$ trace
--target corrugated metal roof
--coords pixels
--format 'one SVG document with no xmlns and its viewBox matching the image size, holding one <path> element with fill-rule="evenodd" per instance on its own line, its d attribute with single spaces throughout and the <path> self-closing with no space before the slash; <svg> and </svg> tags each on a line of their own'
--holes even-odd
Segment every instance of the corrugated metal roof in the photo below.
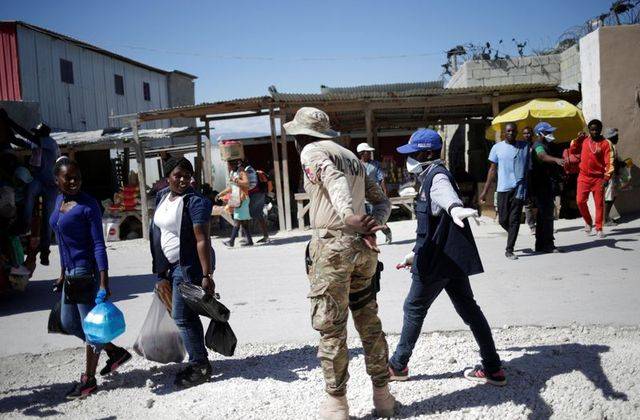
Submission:
<svg viewBox="0 0 640 420">
<path fill-rule="evenodd" d="M 362 90 L 353 89 L 326 93 L 284 93 L 278 92 L 275 88 L 270 90 L 271 95 L 276 102 L 293 102 L 344 101 L 370 99 L 386 99 L 410 97 L 431 96 L 443 96 L 469 94 L 477 93 L 480 94 L 498 93 L 531 92 L 547 90 L 561 90 L 554 84 L 516 84 L 512 85 L 490 86 L 458 88 L 447 88 L 441 87 L 409 89 L 401 91 L 386 92 Z"/>
<path fill-rule="evenodd" d="M 134 65 L 145 69 L 163 74 L 168 74 L 172 71 L 163 70 L 115 53 L 96 46 L 56 32 L 22 21 L 0 21 L 2 23 L 13 23 L 35 31 L 40 32 L 55 38 L 73 43 L 80 47 L 88 49 Z M 174 70 L 176 72 L 192 79 L 197 79 L 197 76 L 185 72 Z"/>
<path fill-rule="evenodd" d="M 407 83 L 378 84 L 370 85 L 364 85 L 349 87 L 330 87 L 323 85 L 321 87 L 321 94 L 353 93 L 372 92 L 399 92 L 420 89 L 440 88 L 444 87 L 444 81 L 440 80 L 421 82 Z"/>
<path fill-rule="evenodd" d="M 199 104 L 179 106 L 170 108 L 165 108 L 152 110 L 148 110 L 140 113 L 143 114 L 154 113 L 172 110 L 180 111 L 181 110 L 188 110 L 201 108 L 212 107 L 228 104 L 247 104 L 260 103 L 265 101 L 269 101 L 272 99 L 268 96 L 257 96 L 259 97 L 239 98 L 226 100 L 213 102 L 204 102 Z"/>
<path fill-rule="evenodd" d="M 147 121 L 153 119 L 159 119 L 156 117 L 169 118 L 175 118 L 185 116 L 203 116 L 209 114 L 234 113 L 256 111 L 266 108 L 273 102 L 272 98 L 268 96 L 262 96 L 258 97 L 242 98 L 215 102 L 210 102 L 193 105 L 189 105 L 171 108 L 152 110 L 141 112 L 138 114 L 141 121 Z"/>
<path fill-rule="evenodd" d="M 141 121 L 147 121 L 160 119 L 186 117 L 198 117 L 215 114 L 228 114 L 263 110 L 272 105 L 276 107 L 290 103 L 296 105 L 332 102 L 354 102 L 366 100 L 387 100 L 397 98 L 414 98 L 438 96 L 449 96 L 473 94 L 489 95 L 498 94 L 542 92 L 557 91 L 558 93 L 567 92 L 554 84 L 523 84 L 459 88 L 429 87 L 432 83 L 436 85 L 440 82 L 426 82 L 422 83 L 413 83 L 363 86 L 336 88 L 323 87 L 325 93 L 281 93 L 273 86 L 269 87 L 270 96 L 243 98 L 163 109 L 146 111 L 138 114 Z M 388 91 L 395 86 L 398 90 Z M 406 110 L 398 112 L 406 113 Z"/>
<path fill-rule="evenodd" d="M 60 146 L 74 146 L 93 143 L 99 143 L 122 140 L 126 142 L 134 139 L 131 128 L 123 128 L 116 131 L 108 132 L 104 130 L 97 130 L 81 132 L 55 132 L 50 135 Z M 150 140 L 178 136 L 184 136 L 197 133 L 198 129 L 193 127 L 170 127 L 172 128 L 148 129 L 139 129 L 139 138 L 142 140 Z"/>
</svg>

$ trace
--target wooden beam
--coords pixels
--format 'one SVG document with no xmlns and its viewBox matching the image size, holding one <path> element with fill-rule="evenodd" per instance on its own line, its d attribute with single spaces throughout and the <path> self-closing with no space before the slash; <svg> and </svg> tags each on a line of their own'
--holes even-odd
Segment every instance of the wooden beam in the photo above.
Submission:
<svg viewBox="0 0 640 420">
<path fill-rule="evenodd" d="M 367 107 L 365 110 L 365 127 L 367 139 L 367 144 L 368 142 L 369 146 L 374 147 L 373 140 L 373 112 L 371 108 Z"/>
<path fill-rule="evenodd" d="M 195 171 L 195 176 L 197 185 L 201 187 L 203 179 L 202 174 L 202 164 L 203 160 L 202 151 L 202 141 L 201 134 L 197 132 L 196 137 L 196 148 Z"/>
<path fill-rule="evenodd" d="M 254 99 L 246 100 L 228 101 L 209 104 L 205 104 L 143 112 L 138 113 L 139 121 L 148 121 L 179 118 L 203 118 L 209 115 L 215 115 L 245 112 L 261 112 L 268 108 L 273 101 L 270 97 L 263 97 Z"/>
<path fill-rule="evenodd" d="M 289 180 L 288 159 L 288 151 L 286 139 L 286 132 L 284 125 L 286 118 L 286 113 L 284 108 L 280 108 L 280 122 L 281 132 L 280 137 L 282 152 L 283 187 L 283 195 L 285 211 L 285 224 L 286 230 L 292 230 L 291 215 L 290 184 Z"/>
<path fill-rule="evenodd" d="M 500 109 L 500 100 L 499 96 L 495 96 L 491 98 L 492 111 L 492 115 L 494 118 L 499 115 Z M 501 140 L 501 135 L 500 131 L 494 131 L 495 136 L 494 140 L 497 142 Z"/>
<path fill-rule="evenodd" d="M 499 105 L 500 103 L 500 98 L 497 96 L 495 96 L 491 98 L 492 112 L 492 116 L 495 117 L 499 115 L 500 109 Z"/>
<path fill-rule="evenodd" d="M 206 119 L 205 121 L 205 134 L 206 138 L 205 143 L 204 169 L 204 180 L 209 186 L 213 186 L 212 161 L 212 148 L 211 129 L 210 120 Z"/>
<path fill-rule="evenodd" d="M 136 159 L 138 167 L 138 176 L 141 205 L 141 212 L 142 230 L 143 238 L 149 240 L 149 213 L 146 188 L 146 168 L 144 150 L 144 146 L 139 138 L 138 129 L 138 121 L 132 119 L 131 123 L 136 155 Z"/>
<path fill-rule="evenodd" d="M 227 120 L 253 117 L 269 115 L 269 111 L 261 111 L 255 112 L 238 114 L 224 115 L 209 117 L 206 118 L 206 120 L 213 121 Z"/>
<path fill-rule="evenodd" d="M 278 209 L 279 230 L 286 230 L 285 215 L 285 210 L 283 206 L 283 186 L 280 165 L 276 133 L 275 118 L 273 107 L 271 107 L 269 114 L 271 137 L 272 158 L 274 171 L 276 200 Z"/>
</svg>

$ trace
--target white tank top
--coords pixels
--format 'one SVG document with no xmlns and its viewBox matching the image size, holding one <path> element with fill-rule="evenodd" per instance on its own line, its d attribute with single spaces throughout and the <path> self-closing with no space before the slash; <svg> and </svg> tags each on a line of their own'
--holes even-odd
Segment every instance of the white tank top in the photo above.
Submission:
<svg viewBox="0 0 640 420">
<path fill-rule="evenodd" d="M 160 229 L 161 235 L 161 248 L 169 263 L 175 263 L 179 261 L 180 241 L 180 230 L 183 211 L 183 197 L 179 197 L 172 201 L 169 198 L 171 194 L 168 194 L 161 202 L 155 212 L 153 223 Z"/>
</svg>

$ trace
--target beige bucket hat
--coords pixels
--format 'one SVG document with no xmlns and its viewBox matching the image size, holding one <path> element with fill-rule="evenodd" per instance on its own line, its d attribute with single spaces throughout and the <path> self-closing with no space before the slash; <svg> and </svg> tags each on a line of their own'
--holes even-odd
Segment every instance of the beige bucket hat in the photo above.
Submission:
<svg viewBox="0 0 640 420">
<path fill-rule="evenodd" d="M 293 120 L 283 124 L 287 134 L 294 135 L 308 135 L 314 137 L 327 139 L 337 137 L 338 133 L 330 128 L 329 116 L 323 111 L 319 109 L 311 107 L 302 107 L 296 113 Z"/>
</svg>

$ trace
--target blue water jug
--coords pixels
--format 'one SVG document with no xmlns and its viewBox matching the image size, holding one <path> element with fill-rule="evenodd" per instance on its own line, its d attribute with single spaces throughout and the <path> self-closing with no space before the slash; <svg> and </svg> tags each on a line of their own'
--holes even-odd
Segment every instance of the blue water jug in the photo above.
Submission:
<svg viewBox="0 0 640 420">
<path fill-rule="evenodd" d="M 96 305 L 87 315 L 83 321 L 83 328 L 85 335 L 87 341 L 95 343 L 108 343 L 125 332 L 125 322 L 123 313 L 113 304 L 105 300 L 106 294 L 105 290 L 100 290 L 95 300 Z"/>
</svg>

